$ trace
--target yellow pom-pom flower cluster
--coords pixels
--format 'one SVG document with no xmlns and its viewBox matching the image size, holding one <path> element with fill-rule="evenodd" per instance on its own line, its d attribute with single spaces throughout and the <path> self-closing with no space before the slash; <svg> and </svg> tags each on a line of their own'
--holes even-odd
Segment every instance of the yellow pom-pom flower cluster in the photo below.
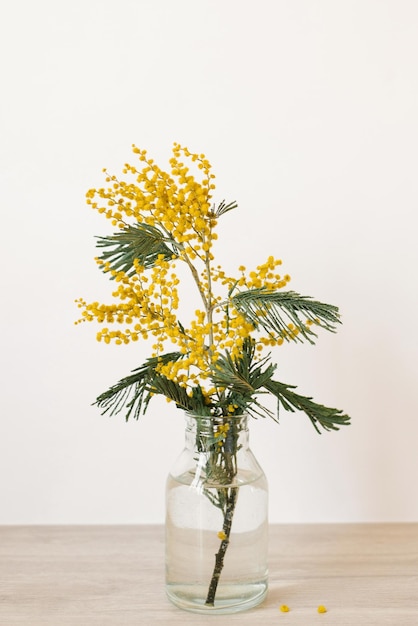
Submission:
<svg viewBox="0 0 418 626">
<path fill-rule="evenodd" d="M 159 364 L 157 372 L 189 389 L 208 378 L 221 352 L 227 350 L 233 358 L 239 356 L 245 339 L 254 335 L 258 350 L 283 343 L 284 333 L 260 333 L 228 300 L 228 296 L 236 289 L 261 289 L 275 291 L 286 286 L 291 278 L 286 274 L 282 275 L 276 272 L 282 261 L 271 256 L 264 263 L 249 271 L 243 266 L 238 267 L 238 277 L 227 276 L 220 266 L 213 266 L 212 246 L 217 237 L 215 230 L 218 218 L 212 202 L 212 192 L 215 187 L 210 163 L 203 154 L 195 154 L 175 143 L 168 173 L 164 171 L 148 156 L 146 151 L 132 146 L 143 168 L 125 163 L 123 173 L 134 180 L 127 182 L 105 172 L 107 187 L 88 190 L 86 203 L 110 220 L 113 226 L 123 230 L 136 223 L 156 229 L 172 252 L 171 259 L 165 254 L 158 254 L 151 266 L 141 265 L 138 259 L 134 260 L 132 273 L 114 269 L 102 258 L 95 259 L 103 271 L 110 274 L 115 283 L 113 304 L 89 303 L 82 299 L 77 300 L 83 316 L 76 322 L 97 321 L 103 326 L 97 333 L 97 339 L 106 343 L 126 344 L 141 339 L 152 340 L 153 357 L 162 354 L 167 342 L 175 345 L 184 358 Z M 188 325 L 183 327 L 178 318 L 180 281 L 177 271 L 179 264 L 187 264 L 204 308 L 196 310 Z M 289 336 L 298 331 L 289 325 Z M 219 284 L 221 293 L 215 293 L 214 285 Z M 215 390 L 207 388 L 206 392 L 209 396 Z M 189 160 L 190 167 L 184 164 L 185 158 Z M 189 167 L 196 169 L 194 175 Z"/>
<path fill-rule="evenodd" d="M 147 151 L 133 146 L 133 151 L 145 165 L 141 169 L 126 163 L 122 173 L 133 175 L 134 182 L 119 181 L 115 175 L 106 175 L 107 188 L 92 189 L 87 192 L 87 203 L 111 220 L 113 226 L 124 228 L 131 218 L 141 223 L 162 228 L 170 240 L 176 241 L 181 251 L 180 257 L 193 260 L 197 257 L 204 261 L 217 235 L 213 231 L 217 221 L 211 209 L 211 192 L 215 187 L 212 181 L 215 177 L 211 172 L 211 166 L 204 154 L 192 154 L 187 148 L 183 148 L 178 144 L 174 144 L 173 156 L 170 160 L 171 172 L 167 173 L 160 169 L 153 159 L 148 158 Z M 201 180 L 197 180 L 182 160 L 182 155 L 197 163 L 197 169 L 202 175 Z M 105 203 L 97 202 L 96 197 Z"/>
<path fill-rule="evenodd" d="M 114 298 L 120 301 L 116 304 L 106 305 L 95 302 L 88 304 L 81 299 L 77 301 L 79 307 L 84 309 L 80 321 L 91 321 L 95 320 L 101 323 L 128 325 L 124 330 L 110 331 L 106 326 L 97 333 L 97 340 L 109 343 L 114 339 L 116 344 L 127 343 L 138 340 L 139 338 L 148 339 L 150 335 L 156 337 L 155 350 L 162 349 L 163 343 L 169 336 L 169 330 L 177 321 L 174 311 L 178 308 L 179 300 L 177 288 L 180 279 L 173 273 L 169 276 L 170 264 L 162 258 L 158 258 L 149 276 L 145 275 L 144 269 L 135 259 L 134 264 L 136 273 L 131 277 L 122 271 L 111 270 L 108 263 L 104 263 L 97 259 L 98 264 L 107 272 L 109 272 L 118 284 L 117 288 L 112 294 Z"/>
</svg>

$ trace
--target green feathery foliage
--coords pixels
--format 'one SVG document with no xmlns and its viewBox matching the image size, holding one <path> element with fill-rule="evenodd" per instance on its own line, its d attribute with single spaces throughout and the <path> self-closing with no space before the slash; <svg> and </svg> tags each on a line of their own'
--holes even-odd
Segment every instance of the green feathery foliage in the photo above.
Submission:
<svg viewBox="0 0 418 626">
<path fill-rule="evenodd" d="M 174 402 L 177 407 L 195 415 L 210 415 L 209 408 L 205 403 L 205 398 L 201 388 L 198 384 L 193 388 L 191 396 L 188 394 L 184 386 L 159 374 L 155 373 L 151 383 L 152 394 L 155 395 L 157 394 L 162 395 Z"/>
<path fill-rule="evenodd" d="M 272 379 L 276 366 L 270 363 L 270 356 L 266 357 L 261 361 L 255 360 L 255 342 L 248 337 L 244 344 L 242 355 L 239 359 L 234 359 L 228 354 L 217 361 L 216 372 L 212 378 L 213 383 L 225 387 L 228 391 L 227 404 L 236 402 L 242 411 L 247 411 L 255 415 L 266 414 L 273 417 L 269 410 L 258 403 L 256 396 L 261 393 L 269 393 L 277 397 L 277 421 L 279 416 L 280 405 L 287 411 L 300 410 L 308 416 L 316 430 L 320 433 L 319 426 L 326 430 L 338 430 L 339 426 L 349 424 L 351 418 L 340 410 L 324 406 L 313 401 L 312 398 L 303 396 L 294 392 L 295 386 L 288 385 Z"/>
<path fill-rule="evenodd" d="M 139 223 L 134 226 L 129 225 L 119 232 L 109 236 L 97 238 L 97 247 L 103 249 L 100 259 L 106 263 L 110 263 L 110 269 L 117 271 L 124 271 L 129 277 L 135 273 L 134 264 L 134 260 L 137 260 L 142 267 L 147 268 L 153 267 L 157 258 L 162 254 L 165 259 L 173 259 L 174 250 L 167 246 L 167 239 L 164 235 L 158 228 L 143 223 Z"/>
<path fill-rule="evenodd" d="M 175 403 L 178 408 L 197 415 L 210 415 L 210 409 L 207 405 L 202 389 L 199 385 L 193 388 L 193 392 L 190 396 L 184 387 L 175 382 L 157 373 L 155 368 L 160 364 L 179 360 L 185 356 L 178 352 L 174 352 L 147 359 L 145 363 L 98 396 L 94 404 L 103 409 L 102 414 L 114 415 L 126 408 L 125 418 L 127 422 L 130 418 L 139 419 L 141 412 L 145 413 L 151 398 L 155 395 L 162 395 Z"/>
<path fill-rule="evenodd" d="M 228 212 L 234 209 L 238 206 L 236 202 L 234 201 L 227 204 L 225 204 L 225 200 L 221 201 L 217 208 L 215 212 L 216 217 L 219 217 Z"/>
<path fill-rule="evenodd" d="M 324 406 L 313 401 L 311 397 L 306 397 L 291 391 L 297 387 L 276 381 L 271 380 L 266 382 L 265 388 L 277 398 L 278 402 L 278 415 L 280 404 L 285 410 L 293 412 L 297 410 L 303 411 L 309 418 L 318 433 L 320 434 L 319 425 L 326 431 L 333 430 L 339 430 L 339 426 L 350 424 L 350 417 L 342 412 L 341 410 Z"/>
<path fill-rule="evenodd" d="M 296 387 L 272 379 L 276 366 L 270 362 L 270 355 L 257 361 L 254 342 L 247 337 L 241 357 L 234 360 L 228 352 L 218 360 L 211 376 L 211 382 L 224 390 L 215 404 L 210 403 L 199 385 L 195 386 L 191 395 L 178 383 L 158 374 L 155 370 L 157 364 L 181 359 L 183 355 L 177 352 L 170 353 L 149 359 L 142 365 L 98 397 L 95 404 L 104 409 L 103 414 L 108 413 L 112 415 L 125 408 L 127 422 L 132 417 L 137 420 L 142 412 L 145 413 L 152 395 L 162 395 L 174 402 L 177 407 L 195 415 L 210 416 L 215 414 L 228 416 L 228 407 L 232 404 L 238 408 L 239 413 L 248 412 L 254 417 L 265 416 L 274 417 L 271 411 L 259 403 L 258 396 L 264 394 L 273 394 L 277 399 L 277 422 L 281 406 L 286 411 L 300 410 L 308 416 L 317 432 L 320 433 L 320 427 L 325 430 L 338 430 L 340 426 L 349 424 L 351 418 L 340 410 L 324 406 L 313 401 L 311 397 L 303 396 L 293 391 Z"/>
<path fill-rule="evenodd" d="M 228 391 L 217 404 L 226 410 L 230 404 L 238 406 L 240 412 L 247 411 L 255 416 L 259 415 L 272 414 L 269 410 L 259 405 L 256 395 L 261 393 L 266 381 L 270 380 L 277 366 L 270 363 L 270 358 L 266 357 L 260 360 L 255 359 L 255 342 L 250 338 L 246 338 L 243 345 L 242 352 L 239 358 L 233 358 L 228 351 L 218 359 L 212 373 L 211 380 L 214 385 L 224 388 Z"/>
<path fill-rule="evenodd" d="M 341 322 L 337 307 L 314 300 L 310 297 L 302 296 L 292 291 L 283 292 L 277 291 L 272 292 L 261 288 L 240 292 L 230 298 L 236 309 L 240 312 L 257 328 L 262 327 L 269 333 L 278 333 L 287 341 L 293 340 L 302 341 L 305 337 L 310 343 L 314 343 L 312 336 L 317 337 L 316 333 L 312 329 L 312 325 L 318 325 L 331 332 L 335 332 L 335 325 Z M 300 333 L 296 334 L 289 332 L 288 324 L 294 324 Z"/>
<path fill-rule="evenodd" d="M 127 422 L 131 416 L 135 419 L 139 418 L 141 411 L 145 413 L 147 407 L 155 388 L 155 379 L 157 375 L 155 371 L 156 366 L 162 362 L 169 362 L 179 360 L 183 355 L 177 352 L 173 352 L 157 357 L 148 358 L 145 363 L 131 372 L 131 374 L 121 379 L 120 381 L 98 396 L 94 404 L 103 409 L 102 414 L 108 413 L 112 416 L 118 413 L 123 409 L 127 410 L 125 417 Z"/>
</svg>

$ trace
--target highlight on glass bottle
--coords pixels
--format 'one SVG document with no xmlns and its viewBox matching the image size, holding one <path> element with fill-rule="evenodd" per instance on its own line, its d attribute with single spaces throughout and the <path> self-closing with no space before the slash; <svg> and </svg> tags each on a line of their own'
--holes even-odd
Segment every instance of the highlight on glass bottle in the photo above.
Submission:
<svg viewBox="0 0 418 626">
<path fill-rule="evenodd" d="M 186 437 L 185 448 L 177 460 L 167 480 L 166 501 L 166 588 L 169 599 L 176 605 L 184 609 L 200 613 L 232 613 L 253 607 L 263 601 L 267 591 L 268 490 L 266 478 L 263 471 L 249 448 L 248 437 L 247 415 L 228 417 L 201 416 L 186 414 Z"/>
</svg>

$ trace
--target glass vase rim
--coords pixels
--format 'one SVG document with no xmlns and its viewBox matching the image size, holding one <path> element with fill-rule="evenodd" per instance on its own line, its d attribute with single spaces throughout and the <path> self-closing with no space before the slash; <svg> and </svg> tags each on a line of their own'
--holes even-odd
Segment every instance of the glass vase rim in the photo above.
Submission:
<svg viewBox="0 0 418 626">
<path fill-rule="evenodd" d="M 203 415 L 189 411 L 184 411 L 185 418 L 190 418 L 196 420 L 204 420 L 208 422 L 219 423 L 226 421 L 236 421 L 237 423 L 241 421 L 248 420 L 249 416 L 249 412 L 244 412 L 239 414 L 223 415 Z"/>
</svg>

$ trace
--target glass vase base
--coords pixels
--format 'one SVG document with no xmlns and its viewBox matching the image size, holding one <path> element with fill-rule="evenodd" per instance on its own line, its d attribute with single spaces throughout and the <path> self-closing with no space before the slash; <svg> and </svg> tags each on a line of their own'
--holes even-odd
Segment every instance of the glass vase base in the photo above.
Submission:
<svg viewBox="0 0 418 626">
<path fill-rule="evenodd" d="M 216 596 L 214 605 L 209 605 L 205 604 L 205 600 L 207 591 L 207 587 L 192 585 L 168 584 L 166 588 L 166 592 L 169 599 L 173 604 L 182 609 L 191 612 L 203 614 L 229 614 L 244 611 L 252 608 L 260 604 L 266 598 L 268 586 L 266 581 L 249 584 L 238 584 L 224 585 L 218 589 Z"/>
</svg>

